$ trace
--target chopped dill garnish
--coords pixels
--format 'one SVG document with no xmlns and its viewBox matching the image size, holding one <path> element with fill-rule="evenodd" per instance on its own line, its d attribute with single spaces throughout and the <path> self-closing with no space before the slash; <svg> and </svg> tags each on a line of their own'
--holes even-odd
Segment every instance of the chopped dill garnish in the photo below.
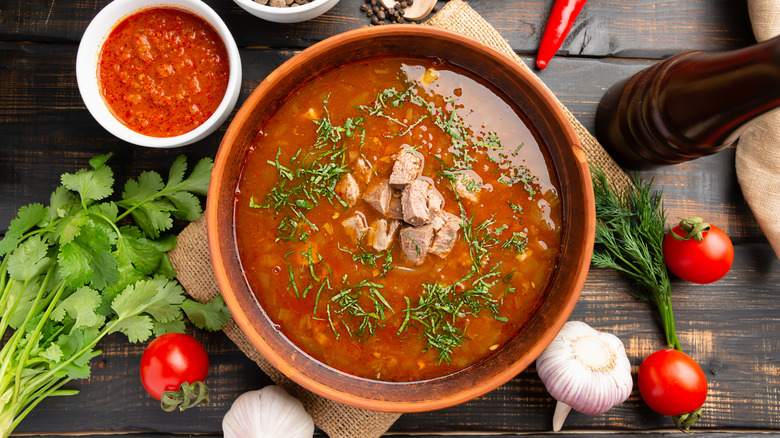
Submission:
<svg viewBox="0 0 780 438">
<path fill-rule="evenodd" d="M 497 180 L 498 182 L 512 186 L 518 183 L 522 183 L 524 187 L 530 196 L 534 196 L 538 189 L 532 185 L 537 183 L 538 178 L 531 173 L 527 166 L 521 165 L 509 165 L 507 169 L 503 172 L 501 174 Z"/>
<path fill-rule="evenodd" d="M 345 274 L 343 281 L 343 289 L 329 300 L 328 309 L 331 303 L 340 306 L 333 313 L 340 315 L 342 323 L 350 334 L 362 342 L 372 336 L 376 331 L 384 326 L 382 322 L 385 318 L 385 310 L 394 311 L 380 291 L 385 286 L 365 279 L 354 285 L 349 285 Z M 331 325 L 334 332 L 338 338 L 335 326 Z"/>
<path fill-rule="evenodd" d="M 481 146 L 487 149 L 499 150 L 503 150 L 503 147 L 501 145 L 500 140 L 496 132 L 490 131 L 485 136 L 482 140 L 476 141 L 477 145 Z"/>
<path fill-rule="evenodd" d="M 400 335 L 407 330 L 409 326 L 416 323 L 421 325 L 420 329 L 426 340 L 428 349 L 433 348 L 437 350 L 439 363 L 450 362 L 453 349 L 459 347 L 466 338 L 466 327 L 459 327 L 458 323 L 470 316 L 476 316 L 484 309 L 488 309 L 496 320 L 506 323 L 507 319 L 499 314 L 502 300 L 494 298 L 490 289 L 503 280 L 499 271 L 500 262 L 488 272 L 471 281 L 470 286 L 464 286 L 476 274 L 472 272 L 451 285 L 444 286 L 438 283 L 423 284 L 423 291 L 416 306 L 412 306 L 411 301 L 406 297 L 407 308 L 403 310 L 405 317 L 396 335 Z"/>
<path fill-rule="evenodd" d="M 511 237 L 503 242 L 500 248 L 505 250 L 510 249 L 514 251 L 518 254 L 521 254 L 526 251 L 528 238 L 526 233 L 522 232 L 513 232 Z"/>
<path fill-rule="evenodd" d="M 512 211 L 516 214 L 518 214 L 518 215 L 523 213 L 523 208 L 521 205 L 512 203 L 511 201 L 508 201 L 508 203 Z"/>
</svg>

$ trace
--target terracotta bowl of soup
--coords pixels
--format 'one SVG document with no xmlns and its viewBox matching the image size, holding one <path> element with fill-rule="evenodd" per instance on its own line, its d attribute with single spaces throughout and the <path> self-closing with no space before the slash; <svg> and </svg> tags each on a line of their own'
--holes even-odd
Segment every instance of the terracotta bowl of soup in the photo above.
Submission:
<svg viewBox="0 0 780 438">
<path fill-rule="evenodd" d="M 332 37 L 300 53 L 271 73 L 255 90 L 234 118 L 217 153 L 206 209 L 210 252 L 219 286 L 238 325 L 265 358 L 289 378 L 317 394 L 356 407 L 387 412 L 419 412 L 452 406 L 485 394 L 525 370 L 554 338 L 574 308 L 587 274 L 594 242 L 595 208 L 587 163 L 576 134 L 551 93 L 535 76 L 504 55 L 462 35 L 425 26 L 401 25 L 360 29 Z"/>
</svg>

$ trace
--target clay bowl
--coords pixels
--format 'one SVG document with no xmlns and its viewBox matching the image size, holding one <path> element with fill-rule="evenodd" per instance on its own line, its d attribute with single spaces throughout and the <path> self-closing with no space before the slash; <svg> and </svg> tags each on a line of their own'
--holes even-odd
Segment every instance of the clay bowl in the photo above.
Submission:
<svg viewBox="0 0 780 438">
<path fill-rule="evenodd" d="M 207 217 L 210 252 L 219 286 L 236 321 L 253 345 L 280 371 L 304 387 L 322 396 L 353 406 L 372 410 L 394 412 L 415 412 L 445 408 L 480 396 L 508 381 L 531 364 L 553 339 L 568 318 L 578 298 L 589 267 L 594 240 L 595 210 L 591 182 L 585 157 L 574 131 L 551 94 L 537 78 L 507 57 L 465 36 L 427 26 L 395 25 L 355 30 L 332 37 L 302 52 L 275 70 L 261 83 L 244 104 L 229 127 L 217 154 L 208 196 Z M 325 70 L 356 60 L 382 54 L 439 57 L 473 72 L 502 90 L 526 115 L 549 151 L 560 182 L 563 211 L 562 254 L 546 298 L 524 328 L 512 339 L 493 354 L 467 369 L 438 379 L 406 383 L 391 383 L 360 378 L 338 371 L 308 356 L 280 333 L 259 305 L 246 283 L 237 251 L 234 232 L 234 196 L 246 154 L 256 134 L 279 105 L 304 82 Z"/>
</svg>

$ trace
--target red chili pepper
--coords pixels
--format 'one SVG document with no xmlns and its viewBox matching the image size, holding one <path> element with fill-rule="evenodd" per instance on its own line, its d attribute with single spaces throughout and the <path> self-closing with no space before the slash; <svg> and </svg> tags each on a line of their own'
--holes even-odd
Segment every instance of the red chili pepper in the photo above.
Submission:
<svg viewBox="0 0 780 438">
<path fill-rule="evenodd" d="M 544 69 L 550 60 L 558 50 L 571 29 L 573 23 L 587 0 L 556 0 L 554 4 L 543 34 L 538 51 L 536 64 L 539 69 Z"/>
</svg>

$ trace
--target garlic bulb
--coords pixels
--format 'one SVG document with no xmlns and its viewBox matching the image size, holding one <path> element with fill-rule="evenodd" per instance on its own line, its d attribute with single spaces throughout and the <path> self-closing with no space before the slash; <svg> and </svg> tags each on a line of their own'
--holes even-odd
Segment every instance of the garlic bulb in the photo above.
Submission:
<svg viewBox="0 0 780 438">
<path fill-rule="evenodd" d="M 559 431 L 570 409 L 589 415 L 599 415 L 627 399 L 633 387 L 629 361 L 623 343 L 614 335 L 597 331 L 585 323 L 577 321 L 568 321 L 552 342 L 536 361 L 537 371 L 547 390 L 558 402 L 553 420 L 553 431 Z"/>
<path fill-rule="evenodd" d="M 300 401 L 290 395 L 282 388 L 272 385 L 259 390 L 246 392 L 237 398 L 223 419 L 222 425 L 224 438 L 312 438 L 314 431 L 314 424 L 312 418 L 306 411 Z"/>
</svg>

